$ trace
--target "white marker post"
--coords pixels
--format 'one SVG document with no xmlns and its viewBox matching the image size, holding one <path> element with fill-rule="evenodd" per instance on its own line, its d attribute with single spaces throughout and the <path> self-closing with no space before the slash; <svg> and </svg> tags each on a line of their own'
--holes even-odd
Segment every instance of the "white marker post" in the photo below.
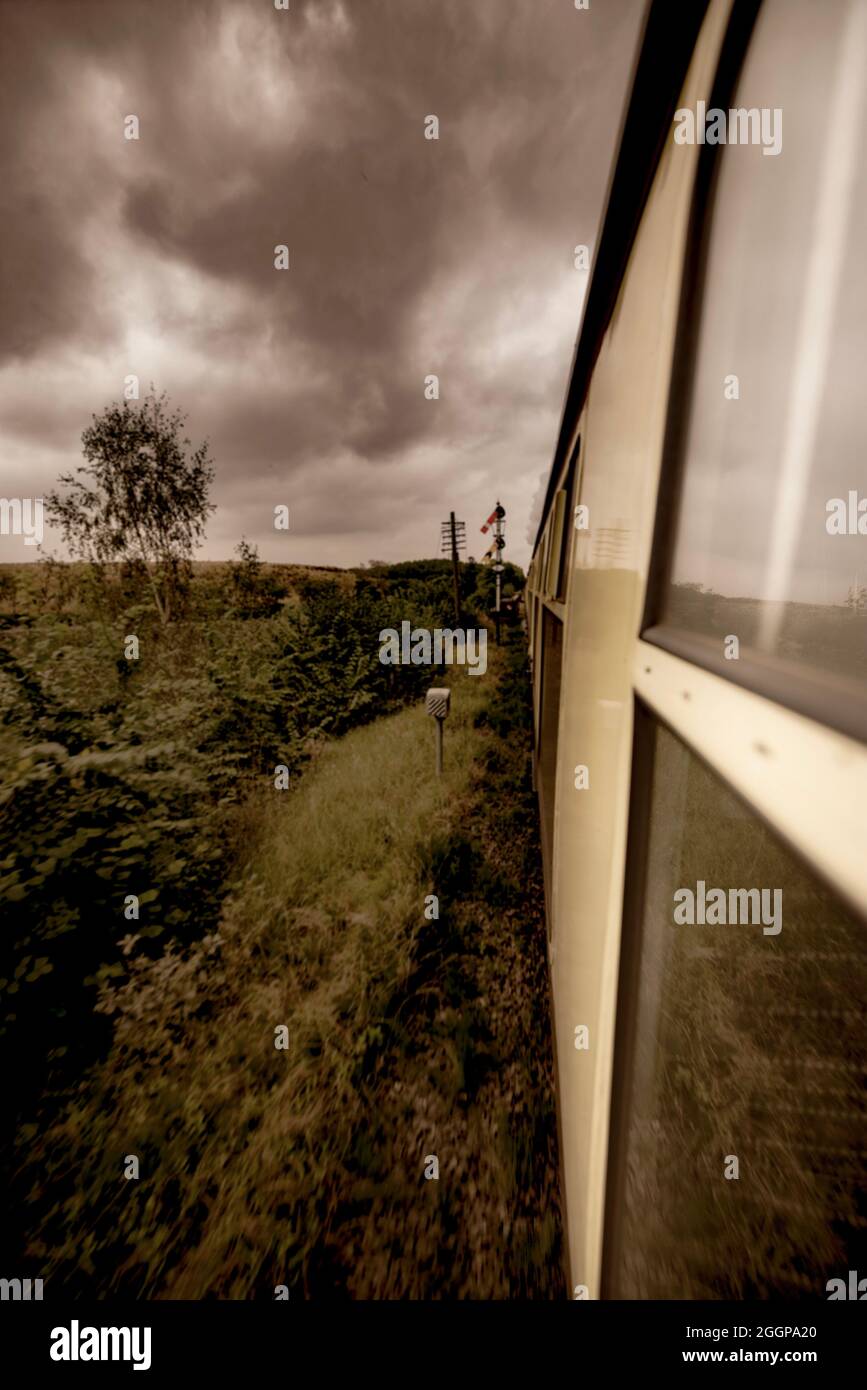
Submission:
<svg viewBox="0 0 867 1390">
<path fill-rule="evenodd" d="M 436 724 L 436 765 L 437 775 L 441 776 L 443 772 L 443 723 L 449 712 L 450 706 L 450 688 L 445 687 L 431 688 L 427 691 L 425 708 L 428 715 L 434 717 Z"/>
</svg>

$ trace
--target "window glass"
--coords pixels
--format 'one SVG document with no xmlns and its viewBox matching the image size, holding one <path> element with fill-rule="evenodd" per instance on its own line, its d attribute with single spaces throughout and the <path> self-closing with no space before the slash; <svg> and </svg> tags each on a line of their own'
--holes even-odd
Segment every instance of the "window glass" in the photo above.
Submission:
<svg viewBox="0 0 867 1390">
<path fill-rule="evenodd" d="M 663 623 L 702 635 L 724 650 L 725 638 L 737 635 L 741 652 L 811 668 L 825 680 L 846 684 L 867 679 L 867 394 L 864 388 L 867 327 L 867 6 L 860 0 L 764 0 L 731 107 L 767 111 L 760 142 L 720 145 L 717 187 L 713 200 L 673 561 L 661 613 Z"/>
<path fill-rule="evenodd" d="M 542 645 L 541 712 L 539 733 L 538 780 L 540 796 L 543 857 L 548 883 L 550 874 L 553 837 L 558 728 L 563 648 L 563 624 L 548 609 L 542 607 Z"/>
<path fill-rule="evenodd" d="M 546 581 L 546 593 L 555 600 L 561 599 L 561 577 L 563 569 L 562 558 L 564 542 L 564 527 L 566 500 L 566 492 L 562 489 L 555 492 L 550 519 L 551 540 L 548 561 L 548 571 Z"/>
<path fill-rule="evenodd" d="M 627 1086 L 626 1119 L 615 1142 L 615 1238 L 606 1277 L 609 1295 L 625 1299 L 828 1298 L 827 1282 L 855 1270 L 867 1277 L 867 1111 L 865 1025 L 867 978 L 864 929 L 713 774 L 662 725 L 651 725 L 655 740 L 644 904 L 638 950 L 637 998 L 620 1003 L 635 1010 L 632 1055 L 616 1059 L 616 1087 Z"/>
</svg>

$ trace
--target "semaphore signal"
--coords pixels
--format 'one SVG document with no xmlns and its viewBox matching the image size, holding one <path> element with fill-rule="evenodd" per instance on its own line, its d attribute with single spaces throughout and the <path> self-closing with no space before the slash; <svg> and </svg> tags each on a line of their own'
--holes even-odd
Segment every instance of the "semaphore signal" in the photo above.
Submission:
<svg viewBox="0 0 867 1390">
<path fill-rule="evenodd" d="M 496 577 L 495 625 L 497 642 L 499 646 L 500 636 L 501 589 L 501 576 L 504 571 L 504 566 L 502 562 L 502 551 L 505 546 L 504 526 L 505 510 L 498 500 L 493 511 L 481 527 L 482 533 L 487 533 L 490 527 L 494 527 L 494 537 L 492 543 L 484 557 L 486 560 L 492 556 L 495 562 L 493 566 Z"/>
</svg>

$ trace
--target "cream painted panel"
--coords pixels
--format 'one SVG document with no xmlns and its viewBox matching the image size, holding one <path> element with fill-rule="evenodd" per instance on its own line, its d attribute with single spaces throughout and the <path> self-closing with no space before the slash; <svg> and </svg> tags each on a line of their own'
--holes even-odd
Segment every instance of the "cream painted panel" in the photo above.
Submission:
<svg viewBox="0 0 867 1390">
<path fill-rule="evenodd" d="M 586 1285 L 592 1298 L 599 1292 L 610 1095 L 632 735 L 632 670 L 652 534 L 687 219 L 698 150 L 668 141 L 650 194 L 615 312 L 594 371 L 588 398 L 580 501 L 590 507 L 590 530 L 574 534 L 561 694 L 554 846 L 551 962 L 560 1099 L 571 1283 Z M 679 103 L 686 106 L 707 99 L 731 0 L 712 0 Z M 574 790 L 574 767 L 581 762 L 589 765 L 589 790 Z M 589 1026 L 590 1051 L 575 1050 L 575 1028 Z"/>
</svg>

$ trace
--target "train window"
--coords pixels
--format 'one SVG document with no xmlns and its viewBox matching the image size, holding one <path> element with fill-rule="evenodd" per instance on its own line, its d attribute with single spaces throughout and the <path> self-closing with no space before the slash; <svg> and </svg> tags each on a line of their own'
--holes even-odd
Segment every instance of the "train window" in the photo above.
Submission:
<svg viewBox="0 0 867 1390">
<path fill-rule="evenodd" d="M 564 522 L 566 510 L 567 493 L 561 489 L 556 492 L 553 500 L 552 517 L 550 522 L 551 536 L 548 559 L 548 569 L 546 579 L 546 594 L 557 601 L 561 597 L 560 588 L 562 569 L 562 558 L 564 543 L 569 538 L 565 534 Z"/>
<path fill-rule="evenodd" d="M 658 616 L 664 625 L 693 635 L 727 657 L 748 655 L 762 665 L 804 673 L 861 700 L 867 678 L 867 471 L 863 449 L 867 407 L 862 379 L 867 347 L 867 186 L 863 159 L 867 143 L 867 7 L 859 0 L 827 0 L 818 25 L 813 0 L 764 0 L 731 106 L 780 111 L 781 152 L 754 145 L 720 145 L 709 221 L 688 419 L 684 422 L 683 476 L 671 565 Z M 728 662 L 722 672 L 739 678 Z"/>
<path fill-rule="evenodd" d="M 546 586 L 548 567 L 548 561 L 551 533 L 550 528 L 550 524 L 547 524 L 541 541 L 540 552 L 538 582 L 538 589 L 540 594 L 543 598 L 548 596 Z"/>
<path fill-rule="evenodd" d="M 554 811 L 556 783 L 556 763 L 563 647 L 563 623 L 546 608 L 542 607 L 541 659 L 542 663 L 538 755 L 538 781 L 541 815 L 542 846 L 546 881 L 550 882 L 551 859 L 553 845 Z"/>
<path fill-rule="evenodd" d="M 667 728 L 638 711 L 653 757 L 642 905 L 632 940 L 625 936 L 621 1006 L 633 1007 L 617 1059 L 609 1207 L 613 1231 L 605 1262 L 606 1296 L 622 1298 L 742 1299 L 776 1297 L 826 1297 L 827 1281 L 867 1267 L 867 1195 L 863 1178 L 867 1153 L 865 1010 L 867 980 L 864 929 L 746 807 Z"/>
</svg>

